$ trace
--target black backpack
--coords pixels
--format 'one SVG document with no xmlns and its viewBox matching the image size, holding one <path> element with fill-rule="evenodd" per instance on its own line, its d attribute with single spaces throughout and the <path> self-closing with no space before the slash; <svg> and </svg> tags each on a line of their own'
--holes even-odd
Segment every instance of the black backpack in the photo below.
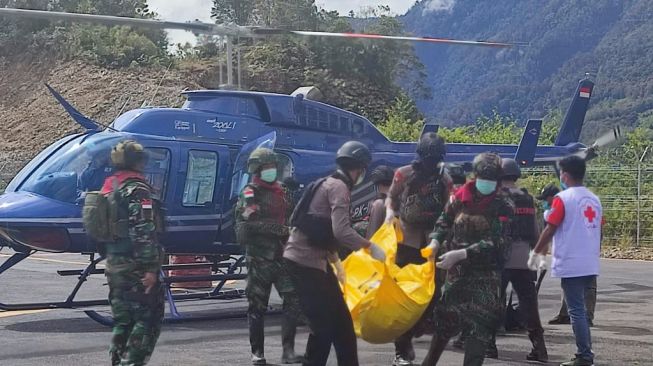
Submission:
<svg viewBox="0 0 653 366">
<path fill-rule="evenodd" d="M 289 222 L 290 226 L 299 229 L 303 234 L 307 236 L 309 245 L 320 249 L 333 250 L 337 248 L 335 237 L 333 233 L 331 217 L 319 217 L 308 213 L 310 205 L 318 188 L 326 181 L 327 177 L 323 177 L 312 182 L 306 187 L 291 216 Z"/>
</svg>

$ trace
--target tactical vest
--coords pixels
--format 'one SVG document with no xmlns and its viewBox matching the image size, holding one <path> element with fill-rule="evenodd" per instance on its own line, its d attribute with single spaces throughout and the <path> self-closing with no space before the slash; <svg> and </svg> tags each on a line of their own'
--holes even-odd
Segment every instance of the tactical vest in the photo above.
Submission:
<svg viewBox="0 0 653 366">
<path fill-rule="evenodd" d="M 508 190 L 509 195 L 515 206 L 515 211 L 513 216 L 509 223 L 508 233 L 512 241 L 525 241 L 529 243 L 533 246 L 537 238 L 535 230 L 536 220 L 536 211 L 533 198 L 527 191 L 526 189 L 521 189 L 521 193 L 517 193 L 511 190 Z"/>
<path fill-rule="evenodd" d="M 444 207 L 443 197 L 445 188 L 442 179 L 442 168 L 435 178 L 429 181 L 425 181 L 417 176 L 417 172 L 413 172 L 413 176 L 408 179 L 401 198 L 400 215 L 401 220 L 406 223 L 415 226 L 428 228 L 433 226 L 441 213 Z"/>
</svg>

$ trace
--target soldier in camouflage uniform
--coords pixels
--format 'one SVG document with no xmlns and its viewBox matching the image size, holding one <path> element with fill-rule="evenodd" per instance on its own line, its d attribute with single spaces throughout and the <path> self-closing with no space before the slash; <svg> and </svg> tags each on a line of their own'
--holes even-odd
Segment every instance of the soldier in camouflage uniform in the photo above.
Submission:
<svg viewBox="0 0 653 366">
<path fill-rule="evenodd" d="M 497 154 L 483 153 L 474 158 L 473 168 L 476 179 L 467 183 L 453 195 L 437 222 L 430 246 L 440 257 L 437 266 L 447 271 L 447 278 L 442 290 L 441 300 L 436 305 L 435 315 L 436 327 L 429 351 L 422 365 L 436 365 L 450 338 L 466 329 L 468 336 L 465 345 L 465 356 L 463 366 L 483 365 L 486 348 L 499 321 L 499 314 L 503 307 L 500 296 L 500 272 L 505 253 L 504 224 L 512 217 L 513 208 L 510 200 L 499 192 L 497 185 L 501 175 L 501 159 Z M 451 240 L 442 245 L 449 236 L 451 233 Z"/>
<path fill-rule="evenodd" d="M 282 363 L 286 364 L 302 362 L 302 358 L 295 355 L 294 347 L 297 319 L 300 313 L 298 300 L 282 262 L 283 249 L 289 234 L 286 224 L 291 210 L 291 200 L 282 184 L 277 181 L 277 157 L 271 149 L 258 148 L 250 156 L 248 162 L 248 170 L 253 176 L 252 182 L 245 186 L 240 195 L 236 208 L 236 232 L 239 244 L 245 247 L 248 272 L 246 292 L 249 305 L 248 310 L 248 321 L 253 365 L 265 365 L 264 348 L 264 318 L 273 284 L 283 299 L 284 317 L 282 321 L 282 342 L 283 348 Z"/>
<path fill-rule="evenodd" d="M 449 197 L 452 183 L 443 163 L 446 153 L 445 141 L 435 133 L 430 132 L 423 135 L 417 145 L 417 160 L 411 164 L 397 169 L 388 192 L 386 215 L 385 221 L 389 222 L 394 219 L 395 212 L 399 212 L 399 216 L 404 239 L 397 247 L 396 264 L 401 267 L 411 264 L 420 264 L 426 261 L 420 253 L 420 249 L 426 246 L 435 221 L 440 215 Z M 395 341 L 395 358 L 393 362 L 393 366 L 403 366 L 412 365 L 415 358 L 415 353 L 412 344 L 412 337 L 417 337 L 433 328 L 432 313 L 432 303 L 420 321 L 410 330 Z M 437 272 L 436 277 L 442 277 L 443 273 Z"/>
<path fill-rule="evenodd" d="M 142 173 L 147 159 L 143 146 L 134 141 L 128 140 L 118 144 L 111 152 L 111 160 L 117 171 L 104 182 L 102 193 L 108 194 L 118 188 L 120 193 L 120 204 L 127 207 L 118 207 L 118 220 L 127 220 L 128 233 L 125 237 L 106 244 L 106 267 L 105 272 L 109 287 L 109 300 L 114 321 L 110 352 L 112 365 L 145 365 L 150 357 L 160 334 L 164 311 L 164 292 L 159 280 L 163 256 L 163 252 L 157 240 L 157 213 L 153 208 L 153 190 L 146 181 Z"/>
</svg>

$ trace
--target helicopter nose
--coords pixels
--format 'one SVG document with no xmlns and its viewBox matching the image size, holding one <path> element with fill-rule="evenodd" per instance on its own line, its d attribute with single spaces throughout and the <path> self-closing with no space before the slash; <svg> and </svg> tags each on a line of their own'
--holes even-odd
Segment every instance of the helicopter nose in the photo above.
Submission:
<svg viewBox="0 0 653 366">
<path fill-rule="evenodd" d="M 19 191 L 7 193 L 0 196 L 0 240 L 3 245 L 9 246 L 17 250 L 24 250 L 24 247 L 51 252 L 62 252 L 69 249 L 71 242 L 69 234 L 69 228 L 76 225 L 81 226 L 80 208 L 75 205 L 54 200 L 32 193 Z"/>
</svg>

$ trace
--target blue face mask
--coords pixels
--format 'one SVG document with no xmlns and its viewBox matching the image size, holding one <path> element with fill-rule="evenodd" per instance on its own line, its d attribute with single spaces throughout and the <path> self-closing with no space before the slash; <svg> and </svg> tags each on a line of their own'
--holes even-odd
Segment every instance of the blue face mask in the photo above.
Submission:
<svg viewBox="0 0 653 366">
<path fill-rule="evenodd" d="M 548 202 L 547 201 L 543 201 L 541 204 L 541 208 L 544 210 L 549 210 L 550 208 L 550 206 Z"/>
<path fill-rule="evenodd" d="M 477 179 L 475 184 L 477 191 L 483 195 L 488 195 L 492 193 L 496 190 L 497 184 L 497 182 L 483 179 Z"/>
<path fill-rule="evenodd" d="M 568 188 L 567 184 L 563 182 L 562 177 L 560 179 L 560 185 L 562 190 L 566 190 Z"/>
<path fill-rule="evenodd" d="M 262 180 L 269 183 L 276 181 L 277 175 L 277 169 L 275 168 L 272 168 L 268 169 L 262 170 L 260 175 L 261 179 Z"/>
</svg>

